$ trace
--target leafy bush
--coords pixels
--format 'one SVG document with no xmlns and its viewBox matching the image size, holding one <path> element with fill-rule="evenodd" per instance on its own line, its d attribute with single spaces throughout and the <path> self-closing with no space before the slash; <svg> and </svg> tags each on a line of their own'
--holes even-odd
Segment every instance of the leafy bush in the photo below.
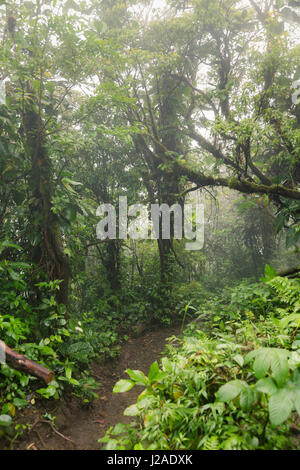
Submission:
<svg viewBox="0 0 300 470">
<path fill-rule="evenodd" d="M 29 264 L 4 260 L 0 261 L 0 281 L 2 294 L 0 301 L 0 339 L 18 352 L 39 363 L 53 370 L 56 377 L 47 387 L 39 388 L 36 378 L 11 368 L 6 364 L 0 364 L 1 381 L 0 386 L 0 438 L 4 434 L 8 436 L 14 435 L 12 420 L 15 416 L 17 410 L 21 410 L 29 404 L 29 400 L 33 404 L 38 397 L 47 399 L 52 398 L 59 399 L 68 388 L 85 401 L 90 401 L 97 395 L 93 392 L 99 386 L 89 375 L 85 367 L 80 367 L 83 354 L 79 357 L 74 356 L 75 343 L 78 333 L 73 323 L 65 319 L 66 307 L 57 303 L 53 294 L 59 285 L 59 281 L 51 282 L 39 282 L 38 287 L 44 294 L 37 306 L 33 307 L 28 301 L 29 285 L 26 281 L 26 271 L 30 268 Z M 0 252 L 8 249 L 13 250 L 21 250 L 18 246 L 8 242 L 1 242 L 0 247 Z M 73 351 L 63 351 L 62 346 L 73 336 Z M 92 357 L 87 339 L 85 346 L 84 359 Z"/>
<path fill-rule="evenodd" d="M 158 363 L 153 363 L 147 377 L 140 371 L 127 370 L 130 379 L 118 381 L 114 389 L 115 393 L 127 391 L 135 385 L 143 385 L 144 389 L 136 403 L 125 410 L 124 415 L 135 417 L 129 425 L 120 424 L 110 429 L 100 442 L 105 444 L 105 449 L 223 449 L 288 449 L 297 446 L 291 439 L 289 429 L 291 423 L 299 418 L 300 410 L 300 338 L 298 334 L 300 319 L 298 312 L 300 298 L 299 281 L 274 278 L 266 284 L 256 284 L 251 287 L 242 285 L 239 292 L 234 290 L 230 309 L 226 305 L 222 323 L 219 316 L 213 316 L 214 308 L 207 312 L 208 324 L 207 332 L 199 330 L 196 323 L 191 323 L 179 345 L 169 345 L 169 354 Z"/>
</svg>

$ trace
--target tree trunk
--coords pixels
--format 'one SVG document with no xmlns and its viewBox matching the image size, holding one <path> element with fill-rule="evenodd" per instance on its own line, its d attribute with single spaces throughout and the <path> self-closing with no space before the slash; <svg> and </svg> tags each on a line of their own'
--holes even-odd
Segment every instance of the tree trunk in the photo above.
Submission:
<svg viewBox="0 0 300 470">
<path fill-rule="evenodd" d="M 107 250 L 107 257 L 106 266 L 108 278 L 111 288 L 114 292 L 120 290 L 121 286 L 120 271 L 120 244 L 119 240 L 110 240 L 107 244 L 106 248 Z"/>
<path fill-rule="evenodd" d="M 31 225 L 30 230 L 34 230 L 34 235 L 36 235 L 38 241 L 33 248 L 32 257 L 34 262 L 39 266 L 46 266 L 49 281 L 50 280 L 61 280 L 60 289 L 57 293 L 56 298 L 58 303 L 68 305 L 68 287 L 70 272 L 68 257 L 64 253 L 59 221 L 57 217 L 53 212 L 52 198 L 54 191 L 52 181 L 53 173 L 51 163 L 46 144 L 46 140 L 43 131 L 43 123 L 38 110 L 38 100 L 33 90 L 28 86 L 29 91 L 32 97 L 32 102 L 28 104 L 23 114 L 23 123 L 25 131 L 26 141 L 26 150 L 31 162 L 30 188 L 32 188 L 33 201 L 31 205 Z"/>
</svg>

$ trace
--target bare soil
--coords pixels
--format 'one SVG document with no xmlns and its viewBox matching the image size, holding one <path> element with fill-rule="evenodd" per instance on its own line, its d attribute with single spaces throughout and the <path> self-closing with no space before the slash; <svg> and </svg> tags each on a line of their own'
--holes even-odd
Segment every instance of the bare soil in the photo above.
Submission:
<svg viewBox="0 0 300 470">
<path fill-rule="evenodd" d="M 99 438 L 103 437 L 108 428 L 120 422 L 127 422 L 131 419 L 123 415 L 125 408 L 134 403 L 142 389 L 141 387 L 135 387 L 128 392 L 120 394 L 113 394 L 112 391 L 115 384 L 120 378 L 129 378 L 125 372 L 126 368 L 141 370 L 147 374 L 152 363 L 159 358 L 165 347 L 167 338 L 179 334 L 179 327 L 161 328 L 161 327 L 147 332 L 137 338 L 131 338 L 123 346 L 119 357 L 101 364 L 93 364 L 93 375 L 99 383 L 98 398 L 88 407 L 82 405 L 79 399 L 73 397 L 68 400 L 64 399 L 50 405 L 46 408 L 26 408 L 22 414 L 22 422 L 32 425 L 30 430 L 24 432 L 21 438 L 14 445 L 14 450 L 76 450 L 95 450 L 100 449 Z M 42 416 L 46 411 L 55 417 L 55 427 L 51 427 Z"/>
</svg>

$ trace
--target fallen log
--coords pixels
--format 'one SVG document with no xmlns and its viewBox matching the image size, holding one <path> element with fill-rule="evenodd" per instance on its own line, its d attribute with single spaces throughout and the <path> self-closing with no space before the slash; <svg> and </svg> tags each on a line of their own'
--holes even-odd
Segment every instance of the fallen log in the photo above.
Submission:
<svg viewBox="0 0 300 470">
<path fill-rule="evenodd" d="M 300 267 L 296 267 L 298 268 L 292 268 L 285 270 L 277 272 L 277 276 L 284 277 L 292 278 L 296 278 L 299 277 L 300 273 Z"/>
<path fill-rule="evenodd" d="M 13 368 L 27 373 L 43 380 L 48 385 L 54 378 L 54 373 L 50 370 L 39 364 L 17 353 L 10 348 L 4 343 L 0 341 L 0 348 L 4 349 L 5 355 L 5 361 Z"/>
</svg>

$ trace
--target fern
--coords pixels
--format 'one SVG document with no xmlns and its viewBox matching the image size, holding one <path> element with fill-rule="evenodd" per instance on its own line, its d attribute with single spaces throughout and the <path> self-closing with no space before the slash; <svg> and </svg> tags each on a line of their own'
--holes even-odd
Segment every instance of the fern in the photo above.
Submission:
<svg viewBox="0 0 300 470">
<path fill-rule="evenodd" d="M 300 279 L 290 279 L 281 277 L 277 277 L 269 281 L 269 285 L 273 288 L 279 297 L 281 302 L 287 306 L 292 307 L 298 310 L 300 307 Z"/>
<path fill-rule="evenodd" d="M 232 435 L 226 440 L 222 443 L 222 450 L 241 450 L 244 448 L 243 445 L 243 440 L 237 435 Z"/>
<path fill-rule="evenodd" d="M 212 436 L 207 438 L 206 439 L 203 445 L 203 450 L 219 450 L 220 446 L 219 445 L 219 438 L 216 436 Z"/>
<path fill-rule="evenodd" d="M 88 362 L 89 356 L 90 358 L 93 352 L 93 348 L 87 343 L 83 342 L 77 342 L 72 344 L 71 344 L 69 348 L 68 353 L 71 359 L 76 360 L 83 362 Z"/>
</svg>

